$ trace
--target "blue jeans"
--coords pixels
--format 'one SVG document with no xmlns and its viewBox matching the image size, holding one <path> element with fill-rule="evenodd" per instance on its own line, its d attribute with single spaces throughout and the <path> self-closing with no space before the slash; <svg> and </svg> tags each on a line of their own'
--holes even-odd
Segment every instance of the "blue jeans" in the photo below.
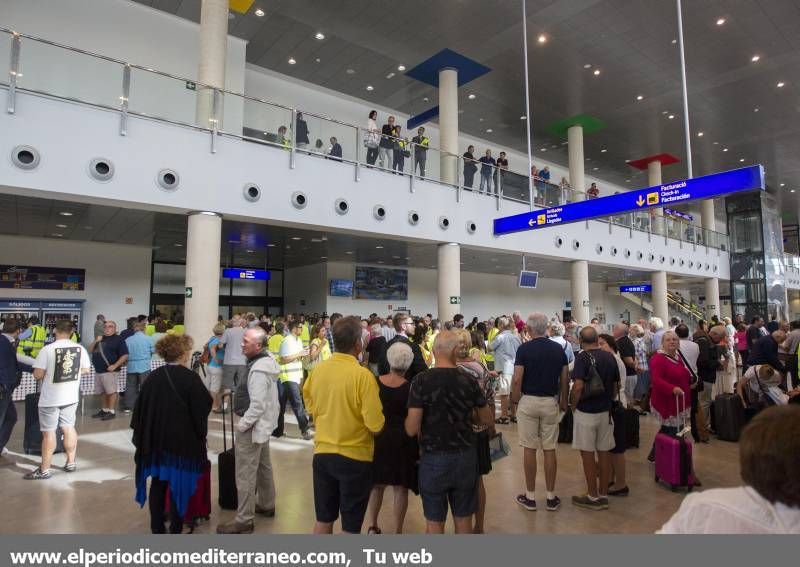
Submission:
<svg viewBox="0 0 800 567">
<path fill-rule="evenodd" d="M 481 177 L 479 191 L 482 192 L 484 191 L 485 186 L 488 193 L 492 191 L 492 172 L 481 172 Z"/>
<path fill-rule="evenodd" d="M 150 372 L 141 372 L 143 373 L 128 372 L 126 378 L 126 389 L 123 401 L 123 409 L 134 410 L 138 396 L 144 382 Z"/>
<path fill-rule="evenodd" d="M 650 385 L 650 370 L 638 373 L 638 377 L 636 386 L 634 390 L 634 400 L 642 400 L 649 389 Z"/>
<path fill-rule="evenodd" d="M 280 406 L 278 425 L 271 435 L 278 437 L 282 436 L 284 432 L 284 412 L 288 401 L 291 405 L 299 426 L 301 433 L 307 432 L 308 426 L 308 420 L 301 395 L 299 384 L 289 381 L 284 382 L 278 381 Z"/>
<path fill-rule="evenodd" d="M 12 399 L 13 389 L 9 388 L 2 399 L 0 399 L 0 452 L 5 447 L 9 440 L 17 420 L 17 414 L 15 405 Z"/>
<path fill-rule="evenodd" d="M 476 448 L 474 446 L 459 452 L 434 453 L 425 451 L 421 456 L 419 468 L 419 486 L 423 504 L 423 509 L 426 520 L 433 522 L 443 522 L 447 519 L 448 504 L 454 517 L 464 518 L 474 514 L 478 505 L 478 464 Z"/>
</svg>

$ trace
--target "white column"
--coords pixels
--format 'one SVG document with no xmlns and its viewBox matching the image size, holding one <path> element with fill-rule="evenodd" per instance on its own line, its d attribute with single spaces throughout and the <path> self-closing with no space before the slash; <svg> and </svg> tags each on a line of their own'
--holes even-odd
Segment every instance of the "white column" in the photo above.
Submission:
<svg viewBox="0 0 800 567">
<path fill-rule="evenodd" d="M 460 273 L 460 245 L 453 243 L 447 243 L 438 245 L 437 295 L 438 299 L 438 316 L 441 322 L 452 320 L 456 314 L 461 312 Z M 457 298 L 457 303 L 451 302 L 451 298 Z"/>
<path fill-rule="evenodd" d="M 440 174 L 442 183 L 456 184 L 458 180 L 458 159 L 459 153 L 458 128 L 458 74 L 456 69 L 447 68 L 439 70 L 439 121 L 440 143 L 441 150 L 446 153 L 440 154 Z"/>
<path fill-rule="evenodd" d="M 648 162 L 648 188 L 662 184 L 662 165 L 660 161 L 656 160 Z M 658 208 L 653 210 L 653 215 L 651 215 L 652 226 L 651 229 L 653 233 L 660 235 L 664 234 L 665 225 L 663 213 L 663 209 Z"/>
<path fill-rule="evenodd" d="M 583 129 L 581 125 L 574 125 L 568 128 L 568 150 L 569 172 L 569 181 L 574 191 L 582 193 L 587 189 L 585 182 L 584 169 L 585 164 L 584 160 Z M 588 323 L 588 321 L 580 323 Z"/>
<path fill-rule="evenodd" d="M 652 273 L 652 295 L 653 315 L 660 318 L 666 326 L 669 320 L 669 316 L 667 296 L 667 273 L 664 271 L 657 271 Z"/>
<path fill-rule="evenodd" d="M 720 309 L 719 288 L 719 280 L 716 278 L 705 278 L 705 315 L 707 320 L 710 320 L 713 315 L 720 317 L 721 313 Z"/>
<path fill-rule="evenodd" d="M 571 317 L 580 325 L 587 325 L 591 320 L 591 312 L 589 302 L 589 286 L 588 261 L 582 260 L 571 261 Z"/>
<path fill-rule="evenodd" d="M 701 225 L 703 229 L 711 231 L 716 231 L 716 226 L 714 204 L 713 198 L 701 202 Z"/>
<path fill-rule="evenodd" d="M 222 218 L 220 214 L 209 212 L 194 212 L 189 214 L 188 223 L 186 258 L 186 277 L 185 284 L 188 296 L 191 289 L 191 297 L 186 297 L 184 306 L 185 322 L 185 332 L 195 340 L 195 350 L 202 350 L 202 341 L 206 340 L 217 321 L 218 315 Z"/>
<path fill-rule="evenodd" d="M 202 0 L 199 39 L 199 60 L 197 78 L 198 82 L 212 87 L 225 88 L 225 77 L 229 4 L 228 0 Z M 212 116 L 213 92 L 209 89 L 197 86 L 197 98 L 196 119 L 199 126 L 210 127 L 209 121 Z M 219 114 L 221 123 L 222 110 L 220 107 Z M 219 98 L 221 107 L 223 97 Z"/>
</svg>

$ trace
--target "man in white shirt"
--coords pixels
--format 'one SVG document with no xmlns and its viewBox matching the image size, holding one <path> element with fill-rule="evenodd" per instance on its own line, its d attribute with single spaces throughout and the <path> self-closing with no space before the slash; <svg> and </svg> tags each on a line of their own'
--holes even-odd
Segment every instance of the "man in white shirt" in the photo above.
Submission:
<svg viewBox="0 0 800 567">
<path fill-rule="evenodd" d="M 800 407 L 795 405 L 768 408 L 756 415 L 742 432 L 739 443 L 740 459 L 740 472 L 745 487 L 713 489 L 688 495 L 677 512 L 667 521 L 657 533 L 670 534 L 800 534 L 800 484 L 796 480 L 800 475 L 800 436 L 796 435 L 800 427 Z"/>
<path fill-rule="evenodd" d="M 33 365 L 34 378 L 41 381 L 41 391 L 38 405 L 40 429 L 42 433 L 42 458 L 39 467 L 23 477 L 29 480 L 45 480 L 51 477 L 50 464 L 56 445 L 56 430 L 60 427 L 64 435 L 64 446 L 67 456 L 67 461 L 63 468 L 64 472 L 74 472 L 77 468 L 75 463 L 77 440 L 77 433 L 75 429 L 75 417 L 80 394 L 80 375 L 89 373 L 91 364 L 88 352 L 82 345 L 73 343 L 70 339 L 74 329 L 71 320 L 59 320 L 55 327 L 55 341 L 41 349 Z"/>
<path fill-rule="evenodd" d="M 699 355 L 699 346 L 689 337 L 689 328 L 684 324 L 680 324 L 676 326 L 675 331 L 680 340 L 679 350 L 688 363 L 692 371 L 697 375 L 697 362 Z"/>
</svg>

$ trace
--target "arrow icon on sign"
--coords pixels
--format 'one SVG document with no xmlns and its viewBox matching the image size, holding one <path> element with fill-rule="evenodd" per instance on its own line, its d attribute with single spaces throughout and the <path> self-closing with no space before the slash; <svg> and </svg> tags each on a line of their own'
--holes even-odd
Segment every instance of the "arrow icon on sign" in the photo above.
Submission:
<svg viewBox="0 0 800 567">
<path fill-rule="evenodd" d="M 640 194 L 637 200 L 636 203 L 640 208 L 646 202 Z"/>
<path fill-rule="evenodd" d="M 534 227 L 535 223 L 534 219 L 531 218 L 528 222 L 528 225 L 532 227 L 533 225 Z"/>
</svg>

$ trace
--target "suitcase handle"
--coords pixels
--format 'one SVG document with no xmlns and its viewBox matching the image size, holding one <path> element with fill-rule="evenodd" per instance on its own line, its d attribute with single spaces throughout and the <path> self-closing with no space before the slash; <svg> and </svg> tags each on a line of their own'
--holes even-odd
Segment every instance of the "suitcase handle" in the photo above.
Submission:
<svg viewBox="0 0 800 567">
<path fill-rule="evenodd" d="M 233 393 L 222 394 L 221 400 L 223 411 L 225 407 L 225 399 L 227 396 L 230 400 L 229 410 L 231 431 L 231 448 L 235 450 L 235 436 L 234 431 L 233 408 Z M 227 443 L 226 420 L 223 412 L 223 443 L 224 451 L 227 451 Z"/>
<path fill-rule="evenodd" d="M 686 406 L 686 401 L 685 399 L 686 395 L 685 393 L 682 395 L 675 395 L 676 401 L 676 418 L 681 416 L 681 421 L 682 425 L 680 431 L 684 431 L 686 428 L 686 417 L 682 415 L 680 405 L 679 400 L 683 399 L 684 403 L 683 404 L 683 409 L 685 412 Z"/>
</svg>

